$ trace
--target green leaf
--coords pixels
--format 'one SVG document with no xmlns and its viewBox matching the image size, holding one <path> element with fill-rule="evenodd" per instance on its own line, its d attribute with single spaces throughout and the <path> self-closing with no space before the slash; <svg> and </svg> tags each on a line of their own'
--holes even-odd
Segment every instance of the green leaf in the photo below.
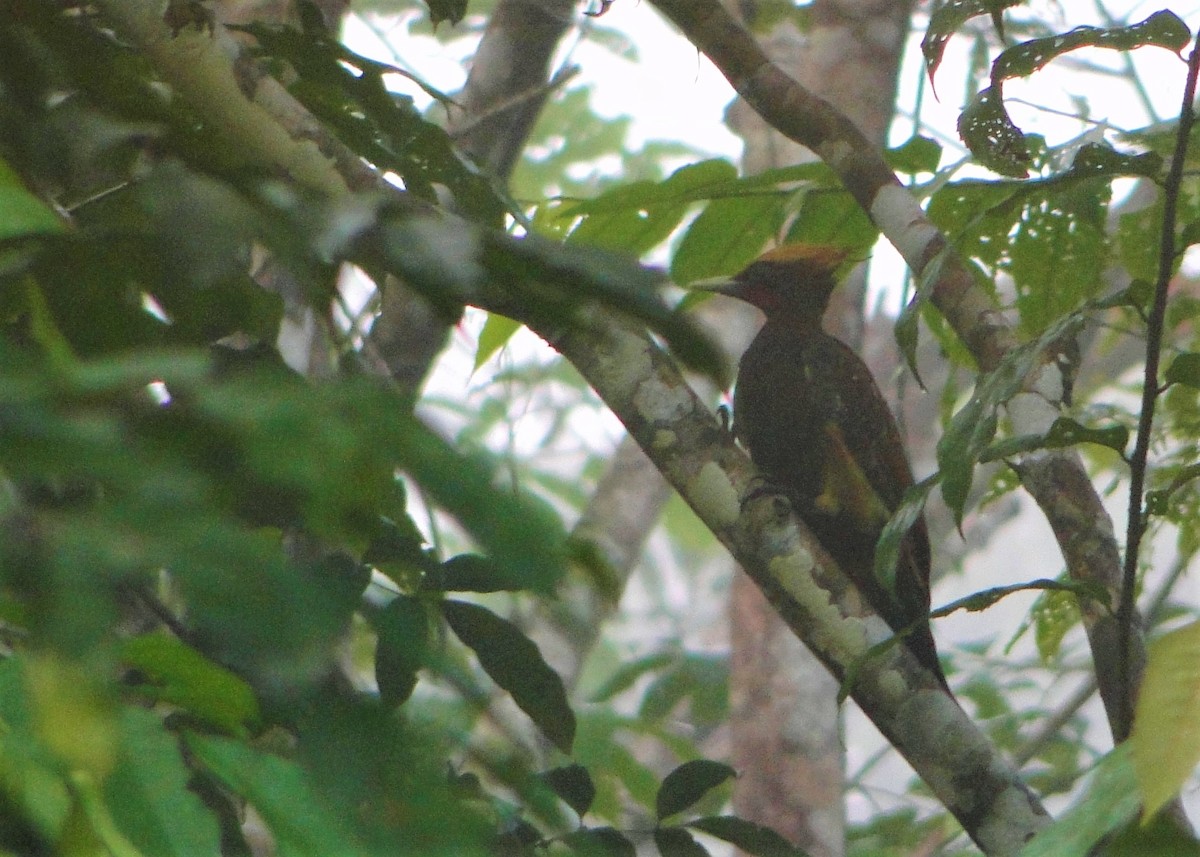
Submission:
<svg viewBox="0 0 1200 857">
<path fill-rule="evenodd" d="M 1019 391 L 1025 379 L 1050 348 L 1067 337 L 1074 336 L 1084 322 L 1084 314 L 1080 311 L 1064 317 L 1045 329 L 1038 339 L 1024 343 L 1005 356 L 995 370 L 980 377 L 972 397 L 952 418 L 937 446 L 937 453 L 943 496 L 959 524 L 972 486 L 975 465 L 989 452 L 999 425 L 998 409 Z M 1115 437 L 1103 434 L 1104 440 L 1115 442 Z"/>
<path fill-rule="evenodd" d="M 410 517 L 405 514 L 397 521 L 382 515 L 378 522 L 376 532 L 362 555 L 363 564 L 377 568 L 403 586 L 407 586 L 410 579 L 414 579 L 419 571 L 428 571 L 439 566 L 426 547 L 424 538 Z"/>
<path fill-rule="evenodd" d="M 1039 656 L 1043 664 L 1051 664 L 1060 652 L 1062 641 L 1068 632 L 1079 624 L 1081 617 L 1078 598 L 1075 594 L 1065 590 L 1043 592 L 1031 609 L 1031 617 L 1034 623 L 1035 632 L 1034 636 Z"/>
<path fill-rule="evenodd" d="M 617 669 L 591 696 L 591 702 L 605 702 L 632 686 L 639 678 L 648 673 L 659 670 L 673 663 L 677 659 L 674 654 L 667 652 L 660 652 L 622 663 Z"/>
<path fill-rule="evenodd" d="M 693 203 L 708 198 L 713 189 L 726 184 L 737 177 L 736 168 L 726 160 L 713 159 L 681 167 L 661 183 L 645 181 L 620 186 L 594 199 L 563 207 L 560 216 L 583 219 L 571 234 L 570 243 L 618 249 L 640 256 L 663 242 L 681 222 Z"/>
<path fill-rule="evenodd" d="M 958 125 L 959 135 L 981 163 L 999 174 L 1024 179 L 1032 162 L 1026 138 L 1011 120 L 1003 101 L 1003 81 L 1007 78 L 1030 75 L 1061 54 L 1083 47 L 1101 47 L 1126 50 L 1152 44 L 1180 52 L 1190 39 L 1190 31 L 1173 12 L 1159 11 L 1138 24 L 1117 28 L 1078 27 L 1067 33 L 1028 41 L 1014 46 L 1002 52 L 993 64 L 990 86 L 981 91 L 962 113 Z M 940 62 L 941 43 L 936 49 L 936 58 Z"/>
<path fill-rule="evenodd" d="M 1015 282 L 1021 331 L 1028 336 L 1037 334 L 1097 294 L 1104 282 L 1103 273 L 1108 260 L 1105 214 L 1111 188 L 1107 177 L 1083 182 L 1074 182 L 1050 196 L 1048 205 L 1028 204 L 1022 209 L 1015 234 L 1009 242 L 1006 268 Z"/>
<path fill-rule="evenodd" d="M 384 78 L 396 74 L 418 82 L 424 91 L 447 103 L 451 100 L 409 73 L 359 55 L 342 45 L 332 34 L 308 25 L 303 31 L 290 27 L 257 22 L 232 28 L 254 35 L 260 53 L 288 61 L 300 77 L 289 89 L 311 112 L 330 126 L 344 143 L 381 170 L 392 170 L 402 177 L 407 191 L 430 202 L 438 202 L 434 187 L 442 184 L 454 195 L 456 207 L 477 222 L 499 226 L 509 203 L 485 175 L 460 158 L 445 130 L 423 118 L 411 98 L 390 91 Z M 456 23 L 465 11 L 466 0 L 433 0 L 430 16 L 435 24 L 446 18 Z"/>
<path fill-rule="evenodd" d="M 634 846 L 624 834 L 610 827 L 578 829 L 561 837 L 557 840 L 575 853 L 585 857 L 636 857 L 637 852 Z"/>
<path fill-rule="evenodd" d="M 1158 277 L 1164 208 L 1162 195 L 1156 195 L 1155 199 L 1139 210 L 1121 214 L 1118 219 L 1116 255 L 1133 279 L 1129 287 L 1117 293 L 1114 298 L 1125 297 L 1130 305 L 1147 312 L 1154 290 L 1154 283 Z"/>
<path fill-rule="evenodd" d="M 512 624 L 479 605 L 447 599 L 441 605 L 442 612 L 450 626 L 462 642 L 474 651 L 483 669 L 497 684 L 511 695 L 514 701 L 533 721 L 553 744 L 569 754 L 575 731 L 575 716 L 568 703 L 561 679 L 544 661 L 537 647 Z"/>
<path fill-rule="evenodd" d="M 49 207 L 26 189 L 18 176 L 4 159 L 0 157 L 0 242 L 31 235 L 64 232 L 64 225 Z"/>
<path fill-rule="evenodd" d="M 656 799 L 656 818 L 661 821 L 692 806 L 712 789 L 736 776 L 734 769 L 723 763 L 700 759 L 686 762 L 669 773 L 660 786 Z"/>
<path fill-rule="evenodd" d="M 933 139 L 919 135 L 915 135 L 901 145 L 887 150 L 884 155 L 887 163 L 896 171 L 913 175 L 921 173 L 935 173 L 940 162 L 942 150 L 942 146 Z"/>
<path fill-rule="evenodd" d="M 973 480 L 975 464 L 994 436 L 998 426 L 998 420 L 994 408 L 987 408 L 981 398 L 977 395 L 956 413 L 937 445 L 937 453 L 943 498 L 954 515 L 956 525 L 961 526 L 962 517 Z"/>
<path fill-rule="evenodd" d="M 581 817 L 587 813 L 596 795 L 596 788 L 586 768 L 576 763 L 568 766 L 552 769 L 541 774 L 541 779 L 569 806 Z"/>
<path fill-rule="evenodd" d="M 494 313 L 489 313 L 479 336 L 472 373 L 480 368 L 509 341 L 514 334 L 521 329 L 522 323 Z"/>
<path fill-rule="evenodd" d="M 403 594 L 398 596 L 369 619 L 377 634 L 375 657 L 375 676 L 382 701 L 389 706 L 398 706 L 407 701 L 416 684 L 418 670 L 425 665 L 429 644 L 429 621 L 424 604 L 418 599 Z"/>
<path fill-rule="evenodd" d="M 1127 741 L 1108 753 L 1094 770 L 1086 791 L 1069 810 L 1062 814 L 1020 851 L 1019 857 L 1084 857 L 1092 853 L 1093 847 L 1110 833 L 1131 821 L 1137 815 L 1141 798 L 1130 759 L 1131 750 Z"/>
<path fill-rule="evenodd" d="M 556 194 L 567 201 L 595 195 L 597 178 L 591 168 L 602 158 L 628 156 L 627 143 L 631 121 L 630 117 L 600 117 L 591 105 L 596 87 L 584 85 L 571 88 L 546 100 L 512 175 L 510 186 L 515 197 L 522 200 L 545 199 Z M 534 219 L 535 224 L 543 222 L 542 214 L 558 206 L 558 200 L 539 207 Z M 567 222 L 552 217 L 553 225 L 548 228 L 556 234 Z M 622 183 L 628 183 L 640 175 L 624 174 Z M 575 181 L 571 176 L 582 173 L 587 177 Z M 688 157 L 687 147 L 676 156 Z M 563 128 L 569 128 L 572 133 L 563 135 Z"/>
<path fill-rule="evenodd" d="M 1193 388 L 1200 389 L 1200 353 L 1192 352 L 1186 352 L 1176 356 L 1166 371 L 1165 376 L 1165 381 L 1167 385 L 1180 384 Z"/>
<path fill-rule="evenodd" d="M 973 17 L 985 14 L 992 14 L 994 19 L 1005 8 L 1021 5 L 1022 0 L 963 0 L 953 0 L 935 7 L 930 17 L 930 22 L 921 44 L 922 51 L 925 58 L 929 79 L 933 80 L 941 61 L 945 46 L 951 36 Z"/>
<path fill-rule="evenodd" d="M 664 280 L 661 272 L 637 265 L 629 258 L 600 248 L 576 245 L 566 246 L 540 240 L 536 235 L 514 241 L 498 234 L 489 234 L 490 241 L 484 252 L 488 271 L 496 283 L 510 287 L 513 282 L 524 282 L 535 286 L 535 300 L 551 311 L 549 317 L 578 324 L 581 301 L 595 300 L 623 315 L 644 323 L 661 336 L 678 359 L 687 366 L 719 380 L 725 369 L 724 356 L 696 326 L 693 320 L 676 312 L 665 304 L 659 292 Z"/>
<path fill-rule="evenodd" d="M 443 218 L 388 215 L 379 223 L 371 241 L 360 242 L 357 261 L 372 269 L 383 268 L 402 277 L 415 289 L 446 311 L 478 299 L 484 289 L 519 300 L 531 324 L 541 323 L 553 327 L 571 326 L 588 329 L 589 315 L 581 312 L 592 300 L 652 328 L 685 366 L 718 378 L 724 373 L 724 358 L 692 320 L 668 307 L 659 293 L 665 279 L 661 272 L 642 266 L 625 254 L 581 244 L 564 245 L 532 233 L 517 239 L 495 230 L 464 230 L 464 224 Z M 458 248 L 447 257 L 445 247 Z"/>
<path fill-rule="evenodd" d="M 480 458 L 464 458 L 445 441 L 413 420 L 405 433 L 397 438 L 401 445 L 403 466 L 421 485 L 435 502 L 455 516 L 487 552 L 490 558 L 534 591 L 549 592 L 564 571 L 566 536 L 558 516 L 543 503 L 528 495 L 516 495 L 493 486 L 491 468 Z"/>
<path fill-rule="evenodd" d="M 1149 645 L 1147 666 L 1137 700 L 1133 733 L 1129 742 L 1132 748 L 1131 760 L 1144 801 L 1143 818 L 1149 819 L 1178 794 L 1200 761 L 1200 622 L 1194 622 L 1164 635 Z"/>
<path fill-rule="evenodd" d="M 1087 143 L 1079 148 L 1072 160 L 1070 168 L 1059 177 L 1051 180 L 1065 183 L 1075 179 L 1094 177 L 1140 176 L 1157 180 L 1162 173 L 1163 159 L 1157 152 L 1119 152 L 1107 143 Z"/>
<path fill-rule="evenodd" d="M 174 736 L 166 731 L 159 717 L 150 711 L 126 707 L 118 718 L 120 748 L 114 770 L 102 781 L 105 803 L 122 834 L 144 854 L 166 857 L 207 857 L 220 852 L 220 831 L 212 813 L 189 787 L 192 774 L 184 762 Z"/>
<path fill-rule="evenodd" d="M 669 669 L 664 669 L 650 684 L 647 688 L 638 711 L 639 718 L 650 723 L 657 723 L 663 721 L 693 689 L 693 682 L 680 659 L 676 659 Z"/>
<path fill-rule="evenodd" d="M 245 734 L 247 725 L 256 725 L 260 716 L 257 700 L 248 684 L 240 677 L 213 662 L 196 650 L 161 630 L 125 640 L 120 647 L 120 654 L 123 661 L 140 672 L 146 681 L 137 688 L 157 699 L 183 708 L 211 725 L 236 735 Z"/>
<path fill-rule="evenodd" d="M 196 759 L 234 793 L 246 799 L 263 819 L 275 839 L 280 854 L 286 857 L 318 857 L 335 854 L 351 857 L 366 857 L 369 853 L 357 841 L 341 818 L 335 815 L 317 793 L 304 770 L 294 763 L 231 740 L 188 733 L 185 737 L 185 744 Z"/>
<path fill-rule="evenodd" d="M 764 0 L 756 6 L 753 16 L 745 22 L 751 32 L 758 36 L 766 36 L 778 32 L 779 25 L 785 23 L 794 26 L 799 33 L 807 34 L 811 31 L 813 12 L 812 4 L 796 5 L 793 0 Z"/>
<path fill-rule="evenodd" d="M 1076 598 L 1090 599 L 1104 607 L 1109 607 L 1109 593 L 1102 585 L 1092 582 L 1065 580 L 1038 579 L 1031 582 L 995 587 L 976 592 L 938 608 L 931 613 L 931 618 L 942 618 L 962 609 L 972 612 L 980 612 L 989 608 L 1007 596 L 1024 591 L 1046 590 L 1052 592 L 1069 592 Z"/>
<path fill-rule="evenodd" d="M 722 657 L 685 653 L 679 656 L 673 656 L 646 689 L 639 711 L 639 717 L 650 723 L 663 721 L 685 699 L 690 700 L 690 720 L 698 725 L 710 724 L 715 725 L 723 720 L 727 713 L 728 687 L 728 661 Z"/>
<path fill-rule="evenodd" d="M 1162 813 L 1143 823 L 1131 822 L 1105 843 L 1105 857 L 1200 857 L 1200 844 L 1189 830 L 1184 830 L 1177 820 L 1171 819 L 1167 813 Z"/>
<path fill-rule="evenodd" d="M 677 285 L 686 285 L 699 279 L 737 271 L 749 264 L 776 233 L 783 218 L 783 200 L 775 196 L 737 196 L 712 200 L 685 231 L 672 258 L 670 271 L 672 279 Z"/>
<path fill-rule="evenodd" d="M 993 444 L 979 456 L 981 462 L 1001 460 L 1040 449 L 1055 449 L 1069 447 L 1084 443 L 1092 443 L 1112 449 L 1123 456 L 1129 440 L 1129 429 L 1121 425 L 1098 428 L 1087 427 L 1068 417 L 1058 417 L 1045 435 L 1026 435 L 1004 439 Z"/>
<path fill-rule="evenodd" d="M 428 590 L 485 592 L 516 591 L 528 588 L 528 582 L 486 557 L 474 554 L 460 554 L 428 570 L 422 582 L 422 588 Z"/>
<path fill-rule="evenodd" d="M 1004 105 L 1002 91 L 995 85 L 981 91 L 962 112 L 958 121 L 958 133 L 963 141 L 982 165 L 1003 176 L 1021 179 L 1028 177 L 1031 158 L 1025 136 L 1012 121 Z"/>
<path fill-rule="evenodd" d="M 901 544 L 908 532 L 922 515 L 930 493 L 939 480 L 936 475 L 924 480 L 907 491 L 902 501 L 885 526 L 876 545 L 874 571 L 876 578 L 883 583 L 886 591 L 895 592 L 895 578 Z"/>
<path fill-rule="evenodd" d="M 814 187 L 805 191 L 795 219 L 788 233 L 786 243 L 804 243 L 835 246 L 846 249 L 851 258 L 865 258 L 878 238 L 879 232 L 866 213 L 849 192 L 839 187 Z"/>
<path fill-rule="evenodd" d="M 929 299 L 953 248 L 948 244 L 929 261 L 921 272 L 915 293 L 902 310 L 893 328 L 897 344 L 908 368 L 922 389 L 925 388 L 918 369 L 916 352 L 919 342 L 919 322 L 923 311 L 932 306 Z"/>
<path fill-rule="evenodd" d="M 1070 418 L 1060 417 L 1055 420 L 1045 438 L 1046 448 L 1054 449 L 1072 446 L 1082 443 L 1091 443 L 1107 447 L 1124 456 L 1128 443 L 1129 437 L 1129 429 L 1121 424 L 1104 428 L 1093 428 L 1085 426 Z"/>
<path fill-rule="evenodd" d="M 1167 10 L 1160 10 L 1141 22 L 1123 27 L 1104 28 L 1081 26 L 1059 35 L 1031 40 L 1008 48 L 999 55 L 993 65 L 993 80 L 997 82 L 1005 78 L 1030 75 L 1063 54 L 1084 47 L 1107 48 L 1126 51 L 1145 46 L 1163 47 L 1178 53 L 1189 43 L 1191 36 L 1189 29 L 1177 15 Z"/>
<path fill-rule="evenodd" d="M 740 850 L 756 857 L 805 857 L 806 852 L 790 844 L 781 835 L 770 829 L 746 820 L 732 816 L 711 816 L 690 821 L 687 825 L 730 843 Z"/>
<path fill-rule="evenodd" d="M 659 827 L 654 830 L 653 837 L 657 849 L 661 857 L 709 857 L 709 852 L 692 837 L 688 830 L 682 827 Z"/>
<path fill-rule="evenodd" d="M 3 745 L 3 767 L 8 781 L 5 788 L 7 802 L 6 815 L 19 815 L 26 825 L 47 841 L 53 841 L 60 833 L 71 809 L 72 800 L 62 773 L 61 764 L 46 743 L 38 738 L 25 677 L 25 656 L 15 655 L 0 661 L 0 718 L 5 730 Z"/>
<path fill-rule="evenodd" d="M 1200 221 L 1193 221 L 1186 224 L 1180 232 L 1178 248 L 1176 249 L 1181 251 L 1196 244 L 1200 243 Z"/>
<path fill-rule="evenodd" d="M 968 258 L 977 258 L 987 265 L 998 265 L 1007 249 L 1007 240 L 997 242 L 996 237 L 1003 234 L 1006 238 L 1022 211 L 1023 191 L 1029 183 L 1001 181 L 964 180 L 947 184 L 935 192 L 929 202 L 928 212 L 931 220 L 947 234 L 953 236 L 955 244 L 961 255 Z"/>
</svg>

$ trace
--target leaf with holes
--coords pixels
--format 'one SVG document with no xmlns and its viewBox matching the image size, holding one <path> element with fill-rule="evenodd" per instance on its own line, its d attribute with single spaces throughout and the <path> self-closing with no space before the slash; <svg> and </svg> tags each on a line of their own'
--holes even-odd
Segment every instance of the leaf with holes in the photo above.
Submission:
<svg viewBox="0 0 1200 857">
<path fill-rule="evenodd" d="M 1045 437 L 1045 447 L 1052 449 L 1072 446 L 1082 443 L 1092 443 L 1110 448 L 1123 456 L 1129 440 L 1129 429 L 1121 425 L 1097 428 L 1085 426 L 1070 418 L 1058 417 Z"/>
<path fill-rule="evenodd" d="M 932 12 L 926 33 L 922 40 L 921 46 L 931 82 L 940 64 L 945 47 L 950 37 L 962 27 L 969 19 L 985 14 L 990 14 L 996 22 L 1003 9 L 1021 4 L 1024 0 L 953 0 L 941 4 Z"/>
<path fill-rule="evenodd" d="M 1003 176 L 1020 179 L 1027 178 L 1031 159 L 1025 136 L 1011 119 L 1003 102 L 1003 95 L 1000 87 L 990 86 L 981 91 L 963 111 L 958 122 L 958 133 L 973 155 L 986 167 Z"/>
<path fill-rule="evenodd" d="M 1185 23 L 1173 12 L 1160 10 L 1141 22 L 1124 27 L 1102 28 L 1091 26 L 1081 26 L 1059 35 L 1030 40 L 1007 49 L 999 55 L 993 65 L 993 82 L 1008 78 L 1028 76 L 1062 54 L 1084 47 L 1106 48 L 1125 51 L 1145 46 L 1162 47 L 1178 53 L 1189 43 L 1191 34 Z"/>
</svg>

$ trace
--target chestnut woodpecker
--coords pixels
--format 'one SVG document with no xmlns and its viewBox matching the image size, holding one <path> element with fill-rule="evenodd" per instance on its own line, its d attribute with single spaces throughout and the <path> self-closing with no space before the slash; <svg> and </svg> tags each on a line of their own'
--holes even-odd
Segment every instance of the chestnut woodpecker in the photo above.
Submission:
<svg viewBox="0 0 1200 857">
<path fill-rule="evenodd" d="M 821 321 L 836 281 L 835 272 L 847 255 L 839 248 L 791 244 L 768 252 L 729 281 L 702 287 L 751 303 L 765 314 L 766 322 L 741 359 L 734 394 L 734 432 L 771 485 L 785 494 L 821 545 L 852 580 L 870 605 L 897 632 L 905 631 L 904 645 L 945 684 L 928 619 L 930 604 L 930 547 L 924 518 L 918 518 L 902 540 L 893 585 L 875 575 L 875 549 L 884 527 L 914 481 L 896 422 L 865 364 L 847 345 L 822 330 Z"/>
</svg>

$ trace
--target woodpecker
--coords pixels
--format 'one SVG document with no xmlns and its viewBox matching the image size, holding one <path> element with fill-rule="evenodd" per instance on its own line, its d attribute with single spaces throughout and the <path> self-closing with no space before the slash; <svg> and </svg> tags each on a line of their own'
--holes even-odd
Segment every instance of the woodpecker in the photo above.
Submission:
<svg viewBox="0 0 1200 857">
<path fill-rule="evenodd" d="M 821 322 L 846 253 L 835 247 L 795 244 L 769 251 L 728 281 L 703 287 L 748 302 L 764 313 L 765 322 L 740 361 L 734 393 L 734 433 L 771 485 L 784 493 L 821 545 L 853 581 L 867 601 L 895 632 L 906 632 L 902 642 L 946 687 L 928 620 L 930 604 L 930 548 L 925 521 L 920 517 L 903 537 L 893 587 L 876 577 L 875 548 L 884 527 L 914 481 L 897 425 L 867 366 L 848 346 L 823 330 Z"/>
</svg>

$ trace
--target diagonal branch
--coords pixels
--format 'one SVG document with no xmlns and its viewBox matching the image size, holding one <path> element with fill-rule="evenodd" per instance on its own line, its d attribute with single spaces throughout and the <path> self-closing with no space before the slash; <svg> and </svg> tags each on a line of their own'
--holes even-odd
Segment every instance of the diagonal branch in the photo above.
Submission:
<svg viewBox="0 0 1200 857">
<path fill-rule="evenodd" d="M 904 188 L 877 150 L 845 116 L 782 72 L 765 55 L 755 40 L 716 0 L 651 0 L 723 73 L 740 95 L 777 130 L 811 149 L 828 164 L 921 281 L 931 280 L 930 298 L 973 355 L 983 373 L 995 369 L 1019 342 L 1012 328 L 949 245 L 947 238 L 930 222 L 914 197 Z M 1050 522 L 1072 578 L 1103 585 L 1116 605 L 1121 586 L 1121 563 L 1111 520 L 1076 453 L 1044 450 L 1024 457 L 1017 468 L 1023 482 Z M 1144 658 L 1144 642 L 1139 624 L 1131 635 L 1130 660 L 1134 667 L 1124 682 L 1113 658 L 1118 627 L 1112 614 L 1092 603 L 1080 603 L 1111 728 L 1118 741 L 1128 734 L 1121 713 L 1135 692 L 1140 672 L 1136 667 Z M 1044 433 L 1059 413 L 1064 386 L 1060 368 L 1049 361 L 1026 379 L 1025 390 L 1008 404 L 1009 413 L 1021 433 Z"/>
<path fill-rule="evenodd" d="M 1014 854 L 1049 820 L 1039 802 L 951 697 L 938 689 L 937 678 L 922 668 L 902 645 L 868 656 L 869 649 L 893 637 L 889 627 L 865 607 L 862 597 L 779 498 L 753 499 L 742 509 L 741 499 L 750 493 L 754 467 L 686 384 L 674 363 L 643 334 L 596 312 L 587 331 L 560 333 L 542 328 L 539 332 L 580 370 L 672 484 L 752 578 L 792 630 L 839 679 L 853 673 L 851 693 L 864 712 L 918 772 L 986 854 Z"/>
</svg>

